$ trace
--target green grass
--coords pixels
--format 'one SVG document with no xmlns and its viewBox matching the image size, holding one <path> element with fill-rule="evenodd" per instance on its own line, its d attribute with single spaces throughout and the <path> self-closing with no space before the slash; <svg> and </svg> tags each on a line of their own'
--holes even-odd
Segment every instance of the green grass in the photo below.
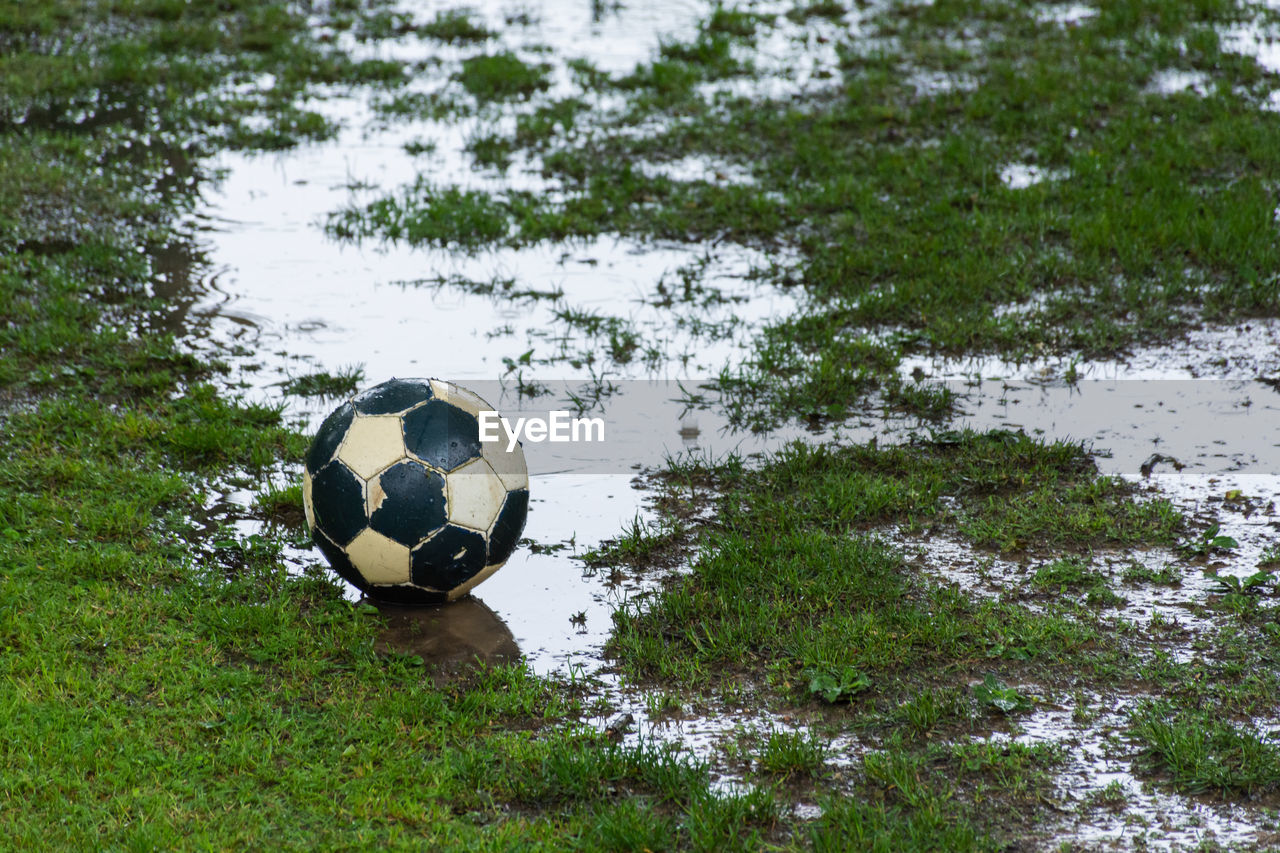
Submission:
<svg viewBox="0 0 1280 853">
<path fill-rule="evenodd" d="M 1141 497 L 1121 481 L 1099 475 L 1081 446 L 1000 432 L 948 432 L 900 446 L 821 448 L 796 445 L 750 469 L 735 459 L 715 466 L 684 464 L 668 471 L 657 505 L 677 518 L 696 487 L 714 495 L 714 522 L 686 529 L 680 547 L 692 551 L 690 571 L 664 583 L 660 592 L 620 608 L 606 651 L 629 677 L 667 692 L 716 693 L 735 704 L 748 684 L 750 701 L 821 725 L 824 739 L 835 731 L 891 740 L 882 752 L 863 756 L 863 779 L 852 784 L 853 798 L 832 808 L 847 823 L 835 829 L 821 820 L 809 831 L 891 849 L 949 844 L 964 849 L 1020 838 L 1054 816 L 1047 806 L 1065 750 L 1051 743 L 1028 746 L 972 738 L 1017 722 L 1061 701 L 1052 693 L 1064 683 L 1086 684 L 1103 695 L 1136 689 L 1165 697 L 1178 710 L 1209 704 L 1220 714 L 1263 714 L 1280 695 L 1280 684 L 1269 665 L 1280 637 L 1242 624 L 1201 641 L 1205 657 L 1174 665 L 1163 649 L 1170 640 L 1153 621 L 1149 631 L 1103 615 L 1095 606 L 1120 603 L 1086 554 L 1133 545 L 1175 547 L 1184 525 L 1167 502 Z M 891 538 L 895 526 L 1006 551 L 1027 562 L 1026 594 L 992 597 L 971 594 L 937 581 L 928 557 L 909 565 Z M 759 746 L 757 771 L 815 796 L 831 768 L 817 739 L 780 733 Z M 643 562 L 653 538 L 635 528 L 606 565 Z M 1164 587 L 1170 579 L 1159 573 L 1125 578 L 1130 586 Z M 1254 772 L 1262 781 L 1271 745 L 1253 751 Z M 1138 772 L 1161 780 L 1163 764 L 1143 758 Z M 1247 616 L 1253 626 L 1275 619 L 1274 609 L 1255 609 Z"/>
<path fill-rule="evenodd" d="M 764 737 L 756 759 L 759 772 L 765 775 L 786 778 L 797 775 L 818 776 L 822 773 L 827 755 L 827 746 L 815 734 L 781 731 L 774 730 Z"/>
<path fill-rule="evenodd" d="M 1273 737 L 1263 737 L 1251 726 L 1236 724 L 1210 709 L 1199 710 L 1179 708 L 1167 702 L 1147 702 L 1131 713 L 1131 733 L 1142 745 L 1140 760 L 1148 769 L 1156 771 L 1179 789 L 1193 793 L 1246 794 L 1265 793 L 1280 787 L 1280 747 Z"/>
<path fill-rule="evenodd" d="M 797 5 L 787 13 L 787 17 L 797 22 L 802 22 L 809 18 L 817 17 L 838 20 L 848 13 L 848 7 L 831 0 L 816 0 L 815 2 Z"/>
<path fill-rule="evenodd" d="M 967 821 L 958 822 L 934 809 L 915 810 L 852 799 L 831 801 L 814 828 L 810 830 L 809 842 L 813 850 L 825 853 L 852 850 L 868 850 L 884 853 L 891 851 L 925 851 L 943 849 L 954 851 L 966 851 L 996 849 L 990 842 L 984 843 L 980 836 Z"/>
<path fill-rule="evenodd" d="M 934 750 L 938 753 L 947 753 L 945 761 L 957 769 L 960 780 L 977 778 L 1019 798 L 1035 799 L 1053 787 L 1053 770 L 1064 763 L 1069 753 L 1064 745 L 1057 743 L 1044 743 L 1028 744 L 987 740 L 956 744 Z"/>
<path fill-rule="evenodd" d="M 254 507 L 262 512 L 269 520 L 284 524 L 300 531 L 304 529 L 302 483 L 296 482 L 282 487 L 274 483 L 254 497 Z"/>
<path fill-rule="evenodd" d="M 549 87 L 548 68 L 544 65 L 526 63 L 513 53 L 507 52 L 478 55 L 464 60 L 461 69 L 456 78 L 463 88 L 482 103 L 517 98 L 526 98 Z"/>
<path fill-rule="evenodd" d="M 941 726 L 961 724 L 974 717 L 972 703 L 962 690 L 954 688 L 930 688 L 911 696 L 885 715 L 890 724 L 905 724 L 905 730 L 899 725 L 898 729 L 916 736 L 926 736 Z"/>
<path fill-rule="evenodd" d="M 756 464 L 669 465 L 654 528 L 635 523 L 588 556 L 596 571 L 690 564 L 689 570 L 621 608 L 607 648 L 625 679 L 650 691 L 650 712 L 674 716 L 740 705 L 794 718 L 744 752 L 754 791 L 717 794 L 703 760 L 643 741 L 616 745 L 588 725 L 582 685 L 535 677 L 521 664 L 441 672 L 384 648 L 376 610 L 347 603 L 324 570 L 289 574 L 280 553 L 299 538 L 300 487 L 280 480 L 307 446 L 276 409 L 219 394 L 221 365 L 188 356 L 160 326 L 166 306 L 148 295 L 161 253 L 212 177 L 210 156 L 230 148 L 270 150 L 328 137 L 336 128 L 306 103 L 324 85 L 369 96 L 380 120 L 488 118 L 467 145 L 475 164 L 500 170 L 527 159 L 559 192 L 465 190 L 436 173 L 330 216 L 331 235 L 468 251 L 616 233 L 644 240 L 725 241 L 796 252 L 797 263 L 755 271 L 802 294 L 799 310 L 762 331 L 744 366 L 717 377 L 733 417 L 754 426 L 900 411 L 940 423 L 956 402 L 946 388 L 896 375 L 905 354 L 1090 357 L 1173 336 L 1201 322 L 1276 315 L 1275 187 L 1280 117 L 1257 109 L 1276 76 L 1223 50 L 1213 28 L 1241 16 L 1230 3 L 1139 0 L 1105 5 L 1077 27 L 1036 23 L 1031 7 L 981 1 L 870 7 L 860 37 L 840 45 L 831 89 L 775 99 L 739 96 L 760 72 L 752 50 L 778 27 L 829 34 L 844 5 L 800 2 L 782 19 L 721 5 L 630 73 L 611 76 L 581 61 L 570 68 L 579 91 L 550 98 L 551 66 L 526 61 L 464 10 L 443 10 L 424 24 L 380 4 L 341 0 L 303 14 L 281 2 L 0 3 L 0 346 L 0 719 L 0 814 L 14 848 L 315 848 L 825 850 L 1009 849 L 1044 836 L 1065 747 L 991 737 L 1059 703 L 1071 683 L 1083 726 L 1121 693 L 1157 698 L 1136 706 L 1125 743 L 1143 779 L 1235 799 L 1275 793 L 1278 761 L 1267 721 L 1280 703 L 1280 616 L 1270 596 L 1230 592 L 1191 612 L 1213 621 L 1188 647 L 1168 621 L 1137 626 L 1095 605 L 1120 603 L 1094 561 L 1139 545 L 1221 555 L 1228 545 L 1190 529 L 1171 505 L 1097 471 L 1083 447 L 1014 434 L 936 430 L 899 446 L 794 447 Z M 646 341 L 620 316 L 558 304 L 564 294 L 516 279 L 435 281 L 501 300 L 554 299 L 560 323 L 593 342 L 579 364 L 648 360 Z M 947 566 L 906 561 L 897 536 L 942 537 L 1026 566 L 1026 594 L 990 597 L 941 582 Z M 351 58 L 338 47 L 345 32 L 364 42 L 417 37 L 467 46 L 442 89 L 409 95 L 398 84 L 429 67 Z M 646 302 L 680 312 L 727 301 L 692 267 L 656 284 Z M 637 166 L 694 157 L 739 169 L 752 180 L 673 180 Z M 208 505 L 214 483 L 257 494 L 246 514 L 272 522 L 251 536 Z M 1145 84 L 1162 67 L 1207 73 L 1209 95 L 1151 95 Z M 291 393 L 348 394 L 359 379 L 353 371 L 294 377 Z M 1125 588 L 1176 586 L 1187 563 L 1123 570 Z M 977 86 L 922 96 L 909 82 L 915 70 L 968 76 Z M 1012 161 L 1068 175 L 1012 191 L 997 176 Z M 533 350 L 505 360 L 529 394 L 537 391 Z M 711 500 L 710 522 L 689 515 L 689 502 Z M 797 819 L 795 802 L 819 803 L 821 817 Z"/>
<path fill-rule="evenodd" d="M 1273 543 L 1266 548 L 1259 556 L 1256 566 L 1261 569 L 1272 569 L 1280 567 L 1280 543 Z"/>
<path fill-rule="evenodd" d="M 449 43 L 467 43 L 482 42 L 493 38 L 495 34 L 476 21 L 470 13 L 463 9 L 439 11 L 433 20 L 418 27 L 418 32 L 423 36 Z"/>
<path fill-rule="evenodd" d="M 511 164 L 514 145 L 505 137 L 490 134 L 476 135 L 466 143 L 466 149 L 472 156 L 477 166 L 489 167 L 501 172 L 506 171 Z"/>
<path fill-rule="evenodd" d="M 637 516 L 625 526 L 618 536 L 583 554 L 582 558 L 588 566 L 625 565 L 636 567 L 649 567 L 670 562 L 680 554 L 687 532 L 682 525 L 674 521 L 657 528 L 648 526 Z"/>
<path fill-rule="evenodd" d="M 339 237 L 356 237 L 375 236 L 392 241 L 404 240 L 410 243 L 475 250 L 505 235 L 510 227 L 501 206 L 485 193 L 437 186 L 425 178 L 406 190 L 403 197 L 378 199 L 369 209 L 377 219 L 378 226 L 375 230 L 361 211 L 347 209 L 331 215 L 328 225 L 330 232 Z"/>
<path fill-rule="evenodd" d="M 1008 686 L 989 673 L 982 683 L 973 687 L 973 694 L 979 703 L 1002 714 L 1012 714 L 1030 711 L 1034 703 L 1032 698 L 1014 687 Z"/>
<path fill-rule="evenodd" d="M 387 120 L 410 118 L 433 120 L 437 121 L 462 117 L 470 114 L 475 110 L 467 99 L 445 90 L 430 93 L 397 91 L 393 90 L 374 100 L 371 105 L 378 116 Z"/>
<path fill-rule="evenodd" d="M 581 725 L 580 691 L 514 666 L 476 669 L 438 681 L 415 657 L 379 651 L 380 621 L 368 608 L 351 606 L 325 571 L 290 575 L 279 555 L 297 533 L 300 487 L 280 484 L 279 471 L 302 457 L 308 439 L 283 425 L 280 408 L 220 397 L 213 383 L 223 368 L 183 353 L 170 335 L 156 331 L 169 306 L 148 296 L 155 252 L 181 239 L 173 228 L 207 178 L 202 157 L 229 146 L 277 147 L 332 130 L 295 104 L 314 83 L 394 84 L 386 65 L 353 62 L 310 34 L 364 23 L 368 39 L 399 28 L 398 19 L 360 18 L 367 6 L 342 2 L 310 23 L 283 3 L 228 3 L 216 7 L 140 2 L 115 6 L 0 4 L 0 29 L 7 40 L 0 176 L 0 411 L 0 590 L 4 736 L 0 754 L 0 812 L 11 846 L 44 849 L 155 848 L 350 847 L 485 849 L 595 847 L 642 837 L 654 847 L 755 845 L 777 817 L 772 798 L 711 798 L 703 765 L 653 745 L 616 746 Z M 263 484 L 251 513 L 277 522 L 247 537 L 208 504 L 209 484 L 229 478 L 241 489 Z M 350 371 L 294 378 L 293 393 L 349 393 L 359 376 Z M 270 72 L 277 82 L 267 91 L 231 94 L 230 83 Z"/>
<path fill-rule="evenodd" d="M 1092 569 L 1088 559 L 1077 557 L 1070 557 L 1048 563 L 1037 568 L 1031 579 L 1032 586 L 1043 589 L 1053 590 L 1062 593 L 1070 589 L 1081 590 L 1090 604 L 1109 606 L 1123 603 L 1124 599 L 1115 593 L 1111 588 L 1109 579 L 1103 574 Z M 1149 572 L 1144 578 L 1148 581 L 1155 580 L 1158 576 Z M 1128 575 L 1136 580 L 1139 575 Z"/>
<path fill-rule="evenodd" d="M 1181 586 L 1181 573 L 1178 567 L 1171 563 L 1166 563 L 1159 569 L 1154 569 L 1134 560 L 1123 570 L 1122 579 L 1127 583 L 1139 584 L 1148 583 L 1176 587 Z"/>
<path fill-rule="evenodd" d="M 1056 606 L 1042 615 L 994 601 L 975 601 L 910 575 L 892 544 L 867 529 L 872 525 L 950 523 L 976 544 L 1072 548 L 1104 543 L 1172 542 L 1180 520 L 1166 502 L 1135 502 L 1124 483 L 1099 476 L 1079 446 L 1043 443 L 1005 432 L 949 434 L 933 441 L 882 449 L 858 446 L 834 450 L 796 445 L 750 474 L 733 464 L 709 472 L 725 491 L 717 502 L 717 524 L 702 538 L 692 574 L 680 578 L 653 602 L 620 610 L 608 649 L 633 673 L 694 686 L 709 677 L 727 678 L 746 669 L 773 672 L 776 683 L 811 682 L 802 672 L 828 673 L 833 688 L 845 670 L 866 674 L 875 693 L 882 693 L 900 678 L 952 660 L 989 660 L 1007 655 L 1087 665 L 1105 647 L 1094 623 L 1077 610 L 1074 592 L 1058 596 Z M 646 542 L 638 534 L 623 542 Z"/>
<path fill-rule="evenodd" d="M 322 371 L 290 377 L 280 385 L 285 394 L 306 397 L 339 398 L 353 395 L 365 378 L 363 368 L 355 366 L 340 369 L 333 373 Z"/>
</svg>

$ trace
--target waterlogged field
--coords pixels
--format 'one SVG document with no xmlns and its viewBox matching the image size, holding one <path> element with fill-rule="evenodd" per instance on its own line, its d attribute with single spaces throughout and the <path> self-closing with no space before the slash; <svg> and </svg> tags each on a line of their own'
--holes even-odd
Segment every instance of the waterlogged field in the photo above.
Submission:
<svg viewBox="0 0 1280 853">
<path fill-rule="evenodd" d="M 1271 849 L 1280 843 L 1280 13 L 1273 4 L 1139 0 L 1091 5 L 1000 2 L 401 2 L 0 2 L 0 721 L 0 814 L 14 848 L 326 848 L 667 850 Z M 562 410 L 604 422 L 604 443 L 526 443 L 534 486 L 527 538 L 508 566 L 460 605 L 423 611 L 375 608 L 326 571 L 303 528 L 298 467 L 317 417 L 359 387 L 419 373 L 473 384 L 513 419 Z"/>
</svg>

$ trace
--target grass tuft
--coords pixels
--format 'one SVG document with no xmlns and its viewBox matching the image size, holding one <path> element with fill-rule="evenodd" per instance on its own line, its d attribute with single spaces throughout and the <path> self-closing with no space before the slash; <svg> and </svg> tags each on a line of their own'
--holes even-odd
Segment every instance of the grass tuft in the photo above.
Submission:
<svg viewBox="0 0 1280 853">
<path fill-rule="evenodd" d="M 433 20 L 419 26 L 417 30 L 420 35 L 447 43 L 461 44 L 482 42 L 494 38 L 496 34 L 477 22 L 472 14 L 463 8 L 452 10 L 443 10 L 437 13 Z"/>
<path fill-rule="evenodd" d="M 550 85 L 548 65 L 526 63 L 513 53 L 507 52 L 479 55 L 464 60 L 461 69 L 456 78 L 465 90 L 471 94 L 481 103 L 529 97 L 538 92 L 546 90 Z"/>
<path fill-rule="evenodd" d="M 1151 701 L 1141 705 L 1130 714 L 1130 733 L 1142 744 L 1139 766 L 1148 772 L 1155 772 L 1167 776 L 1176 788 L 1191 793 L 1251 794 L 1271 791 L 1280 786 L 1280 747 L 1271 739 L 1265 739 L 1249 727 L 1235 724 L 1209 709 L 1180 708 L 1166 701 Z"/>
</svg>

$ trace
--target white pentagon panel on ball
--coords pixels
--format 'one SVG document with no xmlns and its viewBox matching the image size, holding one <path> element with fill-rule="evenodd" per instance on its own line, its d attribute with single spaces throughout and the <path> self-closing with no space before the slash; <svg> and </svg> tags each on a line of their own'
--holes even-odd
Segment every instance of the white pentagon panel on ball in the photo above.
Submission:
<svg viewBox="0 0 1280 853">
<path fill-rule="evenodd" d="M 365 528 L 344 550 L 365 579 L 372 584 L 404 584 L 410 581 L 410 549 L 370 528 Z"/>
<path fill-rule="evenodd" d="M 303 486 L 302 484 L 304 514 L 308 530 L 313 530 L 315 526 L 314 510 L 312 504 L 313 500 L 312 487 L 312 479 L 309 472 L 304 467 L 303 474 Z"/>
<path fill-rule="evenodd" d="M 493 407 L 476 394 L 453 383 L 432 378 L 431 383 L 432 389 L 437 398 L 441 399 L 475 416 L 482 411 L 492 411 Z"/>
<path fill-rule="evenodd" d="M 446 476 L 448 517 L 451 522 L 483 533 L 487 532 L 501 509 L 506 496 L 507 490 L 502 481 L 483 459 L 474 459 Z"/>
<path fill-rule="evenodd" d="M 482 457 L 502 481 L 504 489 L 513 490 L 528 488 L 529 483 L 527 467 L 522 447 L 518 443 L 510 444 L 510 433 L 504 427 L 500 427 L 500 440 L 491 442 L 481 442 Z M 513 447 L 509 452 L 508 446 Z"/>
<path fill-rule="evenodd" d="M 398 415 L 385 416 L 381 415 L 371 416 L 356 414 L 337 453 L 338 458 L 360 478 L 367 480 L 405 456 L 401 419 Z"/>
</svg>

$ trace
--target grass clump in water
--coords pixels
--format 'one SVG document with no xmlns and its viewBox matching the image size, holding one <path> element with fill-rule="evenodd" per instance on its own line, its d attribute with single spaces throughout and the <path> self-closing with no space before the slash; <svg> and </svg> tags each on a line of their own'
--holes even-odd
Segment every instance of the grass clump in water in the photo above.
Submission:
<svg viewBox="0 0 1280 853">
<path fill-rule="evenodd" d="M 844 17 L 849 11 L 844 5 L 830 0 L 817 0 L 810 3 L 797 5 L 786 13 L 787 17 L 796 23 L 801 23 L 811 18 L 825 18 L 837 21 Z"/>
<path fill-rule="evenodd" d="M 323 371 L 292 377 L 280 384 L 284 393 L 304 397 L 316 397 L 333 399 L 353 395 L 365 376 L 363 368 L 356 366 L 341 369 L 334 373 Z"/>
<path fill-rule="evenodd" d="M 1064 593 L 1071 589 L 1082 590 L 1090 604 L 1109 605 L 1121 604 L 1124 600 L 1111 589 L 1109 579 L 1102 574 L 1093 570 L 1088 560 L 1080 557 L 1069 557 L 1048 563 L 1037 568 L 1031 579 L 1031 585 L 1040 589 Z M 1155 580 L 1154 575 L 1147 580 Z"/>
<path fill-rule="evenodd" d="M 1144 703 L 1131 714 L 1131 733 L 1142 745 L 1140 764 L 1145 770 L 1165 775 L 1180 790 L 1192 793 L 1253 794 L 1275 790 L 1280 784 L 1280 746 L 1272 739 L 1265 739 L 1249 728 L 1231 722 L 1212 710 L 1178 708 L 1167 701 Z"/>
<path fill-rule="evenodd" d="M 494 37 L 494 33 L 475 20 L 471 13 L 463 9 L 439 11 L 433 20 L 419 26 L 417 30 L 420 35 L 448 43 L 473 43 L 486 41 Z"/>
<path fill-rule="evenodd" d="M 813 733 L 771 731 L 764 737 L 757 756 L 757 765 L 760 773 L 785 779 L 789 777 L 799 775 L 816 777 L 822 775 L 828 750 L 826 744 Z"/>
<path fill-rule="evenodd" d="M 348 208 L 331 215 L 326 227 L 334 235 L 347 238 L 376 236 L 382 239 L 443 247 L 455 246 L 467 249 L 475 249 L 504 238 L 510 230 L 508 207 L 486 193 L 449 187 L 440 188 L 425 179 L 405 191 L 403 196 L 375 200 L 365 209 Z"/>
<path fill-rule="evenodd" d="M 373 110 L 383 119 L 398 119 L 411 118 L 437 121 L 469 115 L 474 110 L 465 98 L 454 96 L 448 91 L 426 93 L 422 92 L 396 92 L 373 101 Z"/>
<path fill-rule="evenodd" d="M 464 60 L 461 69 L 456 78 L 465 90 L 471 94 L 481 103 L 529 97 L 550 87 L 549 67 L 543 64 L 526 63 L 510 51 L 479 55 Z"/>
</svg>

